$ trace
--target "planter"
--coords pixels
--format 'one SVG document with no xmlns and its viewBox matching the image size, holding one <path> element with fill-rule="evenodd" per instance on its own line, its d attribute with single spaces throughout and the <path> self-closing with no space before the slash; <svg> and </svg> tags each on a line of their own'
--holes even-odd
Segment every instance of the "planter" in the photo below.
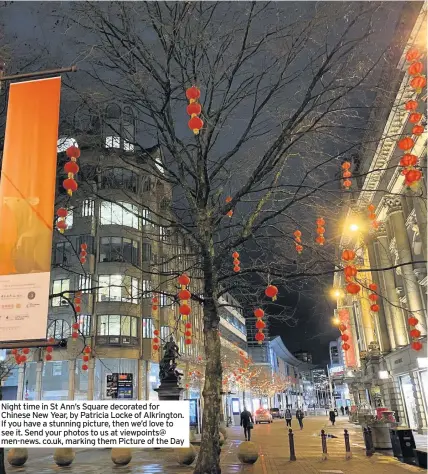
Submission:
<svg viewBox="0 0 428 474">
<path fill-rule="evenodd" d="M 372 431 L 372 435 L 373 445 L 375 449 L 384 450 L 392 450 L 392 446 L 390 434 L 390 429 L 393 425 L 385 423 L 383 425 L 379 424 L 370 426 Z"/>
<path fill-rule="evenodd" d="M 127 448 L 112 448 L 111 454 L 111 458 L 114 464 L 123 466 L 129 464 L 132 458 L 132 454 L 131 449 Z"/>
<path fill-rule="evenodd" d="M 56 449 L 55 449 L 53 457 L 56 464 L 61 467 L 66 467 L 72 464 L 73 461 L 75 457 L 75 454 L 72 448 L 58 448 Z"/>
<path fill-rule="evenodd" d="M 12 466 L 19 467 L 24 465 L 28 459 L 28 450 L 25 448 L 13 448 L 8 451 L 7 459 L 8 463 Z"/>
<path fill-rule="evenodd" d="M 256 446 L 253 442 L 249 441 L 245 441 L 240 444 L 238 450 L 238 458 L 242 463 L 247 464 L 253 464 L 257 461 L 258 457 L 258 451 Z"/>
<path fill-rule="evenodd" d="M 184 465 L 188 466 L 192 464 L 196 457 L 196 452 L 192 445 L 191 445 L 187 448 L 179 448 L 175 449 L 175 454 L 176 452 L 178 462 L 180 465 Z"/>
</svg>

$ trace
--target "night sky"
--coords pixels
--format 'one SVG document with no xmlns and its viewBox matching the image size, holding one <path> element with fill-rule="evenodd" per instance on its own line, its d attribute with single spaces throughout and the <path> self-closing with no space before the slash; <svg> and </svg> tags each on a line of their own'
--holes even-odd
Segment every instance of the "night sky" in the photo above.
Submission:
<svg viewBox="0 0 428 474">
<path fill-rule="evenodd" d="M 4 43 L 9 47 L 8 73 L 12 74 L 27 64 L 26 71 L 63 66 L 76 62 L 83 64 L 79 51 L 74 50 L 61 25 L 57 15 L 61 15 L 62 10 L 68 8 L 67 1 L 61 4 L 56 2 L 11 2 L 7 7 L 0 7 L 0 26 L 4 34 Z M 270 332 L 272 336 L 280 335 L 288 349 L 293 352 L 302 349 L 311 351 L 313 355 L 313 363 L 324 364 L 328 362 L 328 342 L 337 338 L 339 332 L 331 325 L 334 303 L 328 295 L 332 284 L 332 276 L 324 281 L 307 281 L 299 291 L 291 287 L 288 293 L 283 288 L 278 302 L 287 307 L 288 321 L 272 319 Z M 389 2 L 374 24 L 375 34 L 372 38 L 373 50 L 386 46 L 391 40 L 403 2 Z M 279 2 L 280 7 L 286 15 L 293 16 L 299 10 L 316 10 L 317 2 Z M 219 144 L 220 149 L 227 145 L 227 134 L 223 144 Z M 333 233 L 339 230 L 329 228 L 329 232 Z M 257 155 L 257 148 L 251 151 Z M 261 25 L 264 19 L 259 18 Z M 374 94 L 369 99 L 374 100 Z M 153 142 L 145 145 L 152 146 Z M 275 314 L 275 307 L 271 310 Z"/>
</svg>

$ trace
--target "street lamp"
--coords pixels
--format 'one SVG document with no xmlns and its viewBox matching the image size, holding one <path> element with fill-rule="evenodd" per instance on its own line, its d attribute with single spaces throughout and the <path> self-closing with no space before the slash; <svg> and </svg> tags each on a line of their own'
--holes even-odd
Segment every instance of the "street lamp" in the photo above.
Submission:
<svg viewBox="0 0 428 474">
<path fill-rule="evenodd" d="M 354 223 L 352 223 L 353 224 L 350 224 L 349 228 L 352 232 L 356 232 L 360 229 L 359 228 L 358 224 Z"/>
<path fill-rule="evenodd" d="M 338 326 L 340 323 L 340 319 L 338 317 L 334 317 L 333 319 L 332 317 L 332 321 L 333 325 Z"/>
</svg>

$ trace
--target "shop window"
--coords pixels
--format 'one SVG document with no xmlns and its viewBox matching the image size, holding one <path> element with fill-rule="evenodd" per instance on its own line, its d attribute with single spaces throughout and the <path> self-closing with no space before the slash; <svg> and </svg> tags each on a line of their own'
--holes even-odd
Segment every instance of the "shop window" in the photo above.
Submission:
<svg viewBox="0 0 428 474">
<path fill-rule="evenodd" d="M 146 262 L 151 262 L 152 258 L 152 247 L 150 243 L 143 243 L 143 261 Z"/>
<path fill-rule="evenodd" d="M 63 297 L 69 297 L 70 283 L 70 279 L 59 279 L 59 280 L 53 280 L 52 291 L 53 294 L 59 295 L 52 298 L 51 301 L 52 306 L 57 307 L 62 306 L 66 306 L 70 303 Z M 58 294 L 64 293 L 61 295 Z"/>
</svg>

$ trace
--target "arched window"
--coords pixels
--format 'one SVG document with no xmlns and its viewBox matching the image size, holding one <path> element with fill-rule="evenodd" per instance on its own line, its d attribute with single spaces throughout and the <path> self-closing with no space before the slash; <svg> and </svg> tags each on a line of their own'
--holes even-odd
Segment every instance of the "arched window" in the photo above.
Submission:
<svg viewBox="0 0 428 474">
<path fill-rule="evenodd" d="M 70 337 L 71 333 L 70 328 L 70 326 L 68 322 L 62 319 L 59 319 L 52 321 L 47 330 L 47 338 L 54 337 L 52 338 L 59 339 L 64 339 Z"/>
</svg>

